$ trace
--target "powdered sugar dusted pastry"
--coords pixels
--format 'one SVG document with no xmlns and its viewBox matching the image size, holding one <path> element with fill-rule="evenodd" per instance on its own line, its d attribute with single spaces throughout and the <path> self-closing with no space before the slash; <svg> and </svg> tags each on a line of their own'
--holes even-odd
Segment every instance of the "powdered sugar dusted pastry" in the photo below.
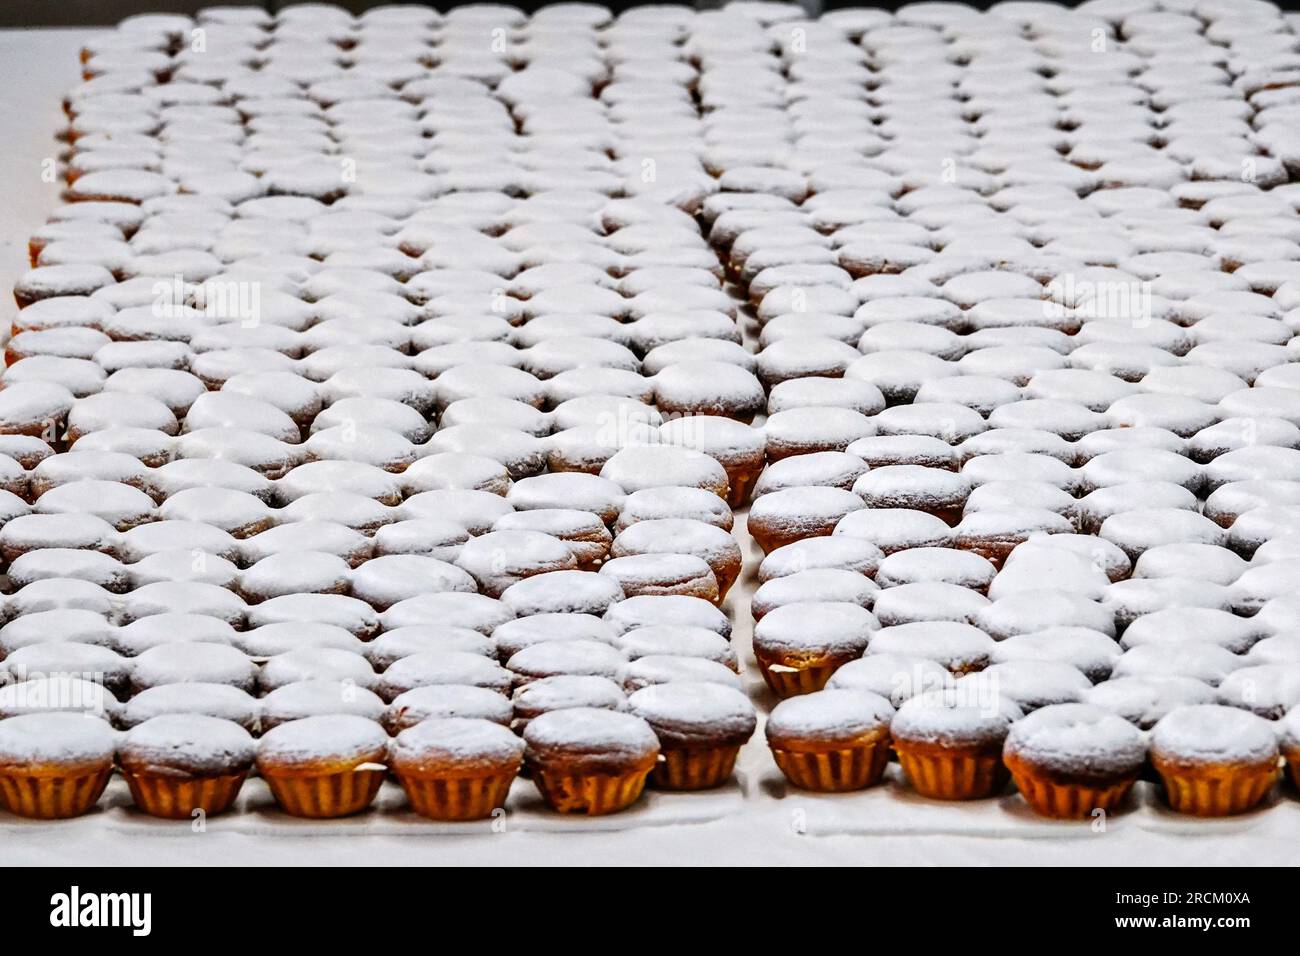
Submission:
<svg viewBox="0 0 1300 956">
<path fill-rule="evenodd" d="M 1214 705 L 1194 705 L 1177 708 L 1159 720 L 1151 734 L 1151 759 L 1164 784 L 1166 797 L 1175 811 L 1201 816 L 1220 816 L 1244 812 L 1257 805 L 1271 790 L 1277 777 L 1278 737 L 1268 721 L 1246 711 Z"/>
<path fill-rule="evenodd" d="M 868 540 L 848 535 L 805 539 L 779 548 L 766 556 L 757 571 L 760 582 L 802 571 L 822 568 L 848 570 L 867 576 L 873 575 L 884 553 Z"/>
<path fill-rule="evenodd" d="M 785 489 L 761 496 L 751 507 L 748 522 L 749 531 L 766 553 L 801 539 L 830 534 L 838 528 L 845 517 L 861 510 L 863 501 L 856 493 L 833 487 L 798 487 Z"/>
<path fill-rule="evenodd" d="M 711 568 L 717 581 L 720 598 L 724 597 L 739 575 L 742 561 L 739 546 L 727 532 L 712 525 L 688 519 L 667 518 L 638 522 L 620 532 L 613 542 L 610 552 L 612 558 L 661 553 L 682 553 L 695 555 L 704 559 Z"/>
<path fill-rule="evenodd" d="M 529 576 L 548 572 L 575 568 L 577 563 L 570 548 L 559 539 L 538 532 L 520 531 L 499 531 L 481 535 L 466 542 L 457 558 L 457 565 L 471 574 L 485 593 L 497 598 L 511 585 Z"/>
<path fill-rule="evenodd" d="M 670 445 L 632 445 L 614 453 L 600 470 L 600 476 L 614 482 L 630 494 L 641 489 L 669 486 L 679 486 L 703 488 L 725 498 L 729 484 L 726 471 L 716 460 L 701 452 Z"/>
<path fill-rule="evenodd" d="M 955 687 L 913 696 L 901 705 L 891 722 L 890 731 L 894 747 L 909 781 L 922 795 L 939 799 L 972 799 L 992 795 L 1005 786 L 1009 776 L 1002 762 L 1001 752 L 1010 727 L 1022 714 L 1013 702 L 991 698 L 984 706 Z"/>
<path fill-rule="evenodd" d="M 688 790 L 704 789 L 720 785 L 730 776 L 739 747 L 752 735 L 756 722 L 753 706 L 743 694 L 725 686 L 707 683 L 693 684 L 679 682 L 649 686 L 632 694 L 627 701 L 628 709 L 648 722 L 659 739 L 664 761 L 654 772 L 654 783 L 667 789 Z"/>
<path fill-rule="evenodd" d="M 533 680 L 515 690 L 511 700 L 516 727 L 521 733 L 533 719 L 551 711 L 581 707 L 615 710 L 625 710 L 626 696 L 617 683 L 605 677 L 590 675 L 557 675 Z"/>
<path fill-rule="evenodd" d="M 888 465 L 870 470 L 859 478 L 853 489 L 872 509 L 905 509 L 923 511 L 953 524 L 958 520 L 971 490 L 971 483 L 966 476 L 942 469 L 921 467 L 916 465 Z"/>
<path fill-rule="evenodd" d="M 643 489 L 626 496 L 614 529 L 619 532 L 639 521 L 666 518 L 681 518 L 704 522 L 730 532 L 734 522 L 731 508 L 711 492 L 697 488 L 667 486 L 659 488 Z"/>
<path fill-rule="evenodd" d="M 1220 646 L 1201 641 L 1190 640 L 1181 642 L 1140 644 L 1126 651 L 1114 668 L 1114 677 L 1139 676 L 1183 676 L 1195 678 L 1216 687 L 1232 672 L 1242 666 L 1243 659 Z"/>
<path fill-rule="evenodd" d="M 660 410 L 681 415 L 719 415 L 747 422 L 765 408 L 766 396 L 762 385 L 753 374 L 742 368 L 727 362 L 688 361 L 668 366 L 654 377 L 655 401 Z"/>
<path fill-rule="evenodd" d="M 555 571 L 531 576 L 512 585 L 501 596 L 502 604 L 520 617 L 542 614 L 566 613 L 600 615 L 624 596 L 623 582 L 611 576 L 577 569 Z"/>
<path fill-rule="evenodd" d="M 629 555 L 611 559 L 602 565 L 599 573 L 616 582 L 626 596 L 678 595 L 702 598 L 715 603 L 720 600 L 718 581 L 708 562 L 696 555 L 673 552 L 660 552 Z"/>
<path fill-rule="evenodd" d="M 588 614 L 567 612 L 535 614 L 505 622 L 492 632 L 492 642 L 498 659 L 504 661 L 519 651 L 536 643 L 558 640 L 598 641 L 614 645 L 616 635 L 612 628 L 601 619 Z"/>
<path fill-rule="evenodd" d="M 353 651 L 326 647 L 304 647 L 273 656 L 262 663 L 258 675 L 258 686 L 265 693 L 290 684 L 305 681 L 329 681 L 344 682 L 364 688 L 372 686 L 375 680 L 370 664 L 365 658 Z"/>
<path fill-rule="evenodd" d="M 484 718 L 431 718 L 401 732 L 390 747 L 389 761 L 416 812 L 434 819 L 475 819 L 490 815 L 504 802 L 510 784 L 520 769 L 524 750 L 523 742 L 499 724 Z"/>
<path fill-rule="evenodd" d="M 853 379 L 812 378 L 787 380 L 772 387 L 769 393 L 767 410 L 769 414 L 801 407 L 841 407 L 850 409 L 864 415 L 874 414 L 885 407 L 885 400 L 879 389 L 870 383 Z"/>
<path fill-rule="evenodd" d="M 786 457 L 820 451 L 844 451 L 857 439 L 876 434 L 874 420 L 852 409 L 814 406 L 792 408 L 772 414 L 768 419 L 764 427 L 767 438 L 767 456 L 769 461 L 777 461 Z"/>
<path fill-rule="evenodd" d="M 1180 643 L 1189 642 L 1216 644 L 1236 654 L 1244 654 L 1268 633 L 1266 629 L 1252 621 L 1215 608 L 1170 607 L 1139 617 L 1125 629 L 1120 645 L 1126 649 L 1147 644 Z"/>
<path fill-rule="evenodd" d="M 224 684 L 248 691 L 252 690 L 257 674 L 257 666 L 238 650 L 227 645 L 206 643 L 162 644 L 146 651 L 136 658 L 131 674 L 132 685 L 137 691 L 166 684 L 195 682 Z"/>
<path fill-rule="evenodd" d="M 481 655 L 464 652 L 435 651 L 415 654 L 396 661 L 376 681 L 376 690 L 385 700 L 391 702 L 400 694 L 418 687 L 451 684 L 485 687 L 503 694 L 509 691 L 512 681 L 511 674 L 494 661 Z"/>
<path fill-rule="evenodd" d="M 522 685 L 534 680 L 566 674 L 612 678 L 626 659 L 619 649 L 605 642 L 580 640 L 570 641 L 562 640 L 536 643 L 517 652 L 508 659 L 506 666 L 515 676 L 516 685 Z"/>
<path fill-rule="evenodd" d="M 297 593 L 276 597 L 248 608 L 247 623 L 251 628 L 270 624 L 298 622 L 331 624 L 342 628 L 362 639 L 370 639 L 380 628 L 379 615 L 366 603 L 346 595 L 330 594 L 307 594 Z"/>
<path fill-rule="evenodd" d="M 0 777 L 4 782 L 6 808 L 20 816 L 49 819 L 77 816 L 89 810 L 103 793 L 112 767 L 116 744 L 112 729 L 102 720 L 85 720 L 82 715 L 70 713 L 30 713 L 11 717 L 0 724 Z"/>
<path fill-rule="evenodd" d="M 774 609 L 790 604 L 827 601 L 852 603 L 870 609 L 879 593 L 879 587 L 861 573 L 851 570 L 831 568 L 815 568 L 769 579 L 756 590 L 752 599 L 751 610 L 756 621 Z"/>
<path fill-rule="evenodd" d="M 1243 667 L 1230 673 L 1218 687 L 1219 702 L 1257 714 L 1272 721 L 1282 718 L 1298 702 L 1296 694 L 1300 691 L 1300 669 L 1290 663 L 1269 663 L 1265 665 Z"/>
<path fill-rule="evenodd" d="M 887 626 L 922 621 L 947 621 L 968 622 L 976 620 L 989 606 L 988 599 L 976 591 L 959 585 L 938 581 L 914 581 L 893 586 L 878 592 L 873 609 L 883 626 Z"/>
<path fill-rule="evenodd" d="M 425 720 L 452 718 L 470 718 L 486 720 L 509 727 L 513 712 L 511 702 L 495 691 L 488 688 L 447 684 L 416 688 L 399 695 L 384 711 L 382 722 L 390 733 L 398 733 Z"/>
<path fill-rule="evenodd" d="M 958 691 L 976 689 L 976 694 L 997 694 L 1013 701 L 1026 713 L 1055 704 L 1080 702 L 1093 685 L 1078 669 L 1067 663 L 1056 661 L 1028 661 L 1020 660 L 994 664 L 980 672 L 964 677 L 958 687 Z"/>
<path fill-rule="evenodd" d="M 531 773 L 543 796 L 552 807 L 562 812 L 580 812 L 599 814 L 625 809 L 640 796 L 647 776 L 653 767 L 660 749 L 655 733 L 641 717 L 600 708 L 566 708 L 545 713 L 530 721 L 525 731 L 526 759 Z"/>
<path fill-rule="evenodd" d="M 596 514 L 606 524 L 612 524 L 621 510 L 624 494 L 620 486 L 606 478 L 580 473 L 561 473 L 535 476 L 515 482 L 506 493 L 506 498 L 517 510 L 524 511 L 542 508 L 573 508 Z"/>
<path fill-rule="evenodd" d="M 754 650 L 766 680 L 775 692 L 784 697 L 820 690 L 838 666 L 862 655 L 877 624 L 870 612 L 856 604 L 818 602 L 808 602 L 776 608 L 755 627 Z"/>
<path fill-rule="evenodd" d="M 659 438 L 665 443 L 699 451 L 715 459 L 725 469 L 729 484 L 727 500 L 732 507 L 739 507 L 749 500 L 755 481 L 763 467 L 766 444 L 765 432 L 728 418 L 715 415 L 686 415 L 665 422 L 659 429 Z"/>
<path fill-rule="evenodd" d="M 1112 810 L 1125 798 L 1146 757 L 1146 745 L 1139 731 L 1120 717 L 1086 704 L 1062 704 L 1043 708 L 1013 726 L 1005 744 L 1004 759 L 1021 793 L 1038 814 L 1062 818 L 1087 818 L 1095 809 Z"/>
<path fill-rule="evenodd" d="M 921 581 L 933 581 L 954 584 L 985 593 L 995 576 L 995 569 L 990 563 L 978 556 L 950 549 L 936 548 L 915 548 L 890 554 L 880 562 L 875 577 L 876 583 L 885 588 Z"/>
<path fill-rule="evenodd" d="M 610 606 L 603 619 L 620 635 L 634 628 L 659 624 L 699 626 L 713 630 L 724 637 L 729 637 L 731 633 L 731 624 L 726 614 L 706 600 L 686 595 L 640 595 L 629 597 Z"/>
<path fill-rule="evenodd" d="M 171 819 L 189 819 L 196 809 L 210 814 L 222 812 L 232 804 L 254 759 L 256 745 L 247 730 L 232 722 L 201 714 L 169 714 L 151 718 L 128 731 L 119 747 L 118 759 L 136 804 L 149 814 Z"/>
<path fill-rule="evenodd" d="M 503 603 L 486 595 L 461 592 L 450 592 L 407 599 L 390 608 L 378 617 L 384 631 L 406 626 L 434 624 L 469 628 L 489 636 L 495 628 L 516 616 Z"/>
<path fill-rule="evenodd" d="M 989 663 L 994 642 L 986 634 L 969 624 L 949 621 L 919 621 L 885 627 L 875 634 L 868 649 L 868 654 L 897 654 L 927 658 L 941 664 L 954 673 L 959 674 L 983 669 Z"/>
<path fill-rule="evenodd" d="M 119 725 L 125 728 L 131 728 L 158 716 L 173 714 L 199 714 L 234 722 L 251 733 L 258 727 L 260 707 L 257 700 L 241 689 L 223 684 L 186 683 L 161 685 L 141 692 L 130 699 L 117 718 Z"/>
<path fill-rule="evenodd" d="M 503 515 L 493 526 L 493 531 L 506 531 L 519 530 L 540 532 L 561 539 L 570 547 L 577 561 L 579 570 L 593 570 L 607 555 L 613 538 L 600 517 L 589 512 L 570 508 L 540 508 Z"/>
<path fill-rule="evenodd" d="M 468 573 L 449 563 L 421 555 L 386 555 L 373 558 L 354 571 L 349 578 L 351 595 L 382 611 L 405 599 L 423 594 L 447 591 L 473 591 L 475 582 Z"/>
<path fill-rule="evenodd" d="M 865 508 L 848 513 L 835 527 L 833 535 L 864 539 L 886 554 L 914 547 L 941 546 L 950 543 L 953 530 L 940 518 L 922 511 L 903 508 Z"/>
<path fill-rule="evenodd" d="M 1070 533 L 1074 530 L 1071 521 L 1049 509 L 1028 507 L 1024 508 L 977 511 L 965 515 L 953 530 L 952 543 L 958 548 L 975 552 L 997 565 L 1004 561 L 1016 547 L 1036 534 Z"/>
<path fill-rule="evenodd" d="M 382 783 L 388 738 L 378 723 L 357 715 L 321 715 L 288 722 L 277 727 L 261 739 L 257 755 L 257 770 L 267 781 L 280 807 L 293 815 L 317 818 L 341 816 L 358 812 L 368 806 Z"/>
<path fill-rule="evenodd" d="M 827 689 L 845 689 L 867 691 L 883 696 L 896 706 L 915 696 L 952 687 L 954 677 L 946 668 L 934 661 L 925 658 L 891 654 L 866 655 L 840 667 L 827 683 Z"/>
<path fill-rule="evenodd" d="M 879 781 L 888 759 L 889 722 L 894 718 L 894 709 L 884 697 L 858 690 L 823 690 L 782 701 L 769 717 L 766 727 L 766 736 L 776 762 L 791 783 L 803 789 L 834 792 L 862 789 Z"/>
<path fill-rule="evenodd" d="M 774 718 L 782 768 L 796 784 L 834 790 L 874 781 L 888 756 L 890 711 L 837 693 L 878 694 L 904 707 L 895 744 L 915 789 L 941 798 L 996 793 L 1002 778 L 998 741 L 1066 700 L 1100 704 L 1145 730 L 1180 705 L 1224 704 L 1276 718 L 1293 702 L 1300 519 L 1300 380 L 1289 343 L 1300 303 L 1295 191 L 1286 184 L 1290 88 L 1275 24 L 1202 3 L 1192 11 L 1101 10 L 1123 48 L 1100 66 L 1062 55 L 1065 22 L 1031 9 L 982 16 L 944 8 L 834 12 L 812 22 L 789 6 L 738 2 L 726 11 L 462 8 L 448 12 L 293 5 L 277 16 L 212 8 L 188 17 L 135 17 L 82 50 L 84 82 L 68 94 L 67 199 L 31 237 L 0 389 L 0 555 L 8 570 L 0 642 L 12 678 L 56 667 L 101 671 L 116 692 L 144 673 L 132 728 L 171 709 L 277 730 L 302 723 L 301 756 L 262 769 L 290 811 L 327 816 L 365 807 L 385 772 L 370 681 L 411 704 L 384 726 L 405 735 L 400 776 L 414 810 L 442 820 L 495 810 L 518 768 L 517 728 L 575 709 L 601 713 L 534 746 L 546 799 L 567 810 L 621 808 L 677 759 L 678 785 L 726 780 L 732 748 L 703 702 L 740 685 L 728 616 L 716 604 L 742 571 L 734 508 L 764 552 L 752 600 L 760 648 L 776 629 L 790 660 L 759 659 L 769 677 L 840 649 L 816 607 L 842 608 L 863 633 L 819 702 Z M 1128 773 L 1074 774 L 1131 743 L 1079 712 L 1041 729 L 1049 746 L 1019 761 L 1019 786 L 1046 813 L 1112 809 Z M 598 726 L 642 686 L 669 704 L 621 728 Z M 1256 781 L 1232 753 L 1183 783 Z M 927 150 L 938 132 L 959 156 L 955 180 L 936 183 Z M 555 691 L 515 711 L 503 695 L 518 678 Z M 195 24 L 221 42 L 216 58 L 183 48 Z M 1218 732 L 1189 718 L 1180 749 Z M 506 52 L 484 50 L 479 33 L 504 27 Z M 813 30 L 818 57 L 797 56 L 802 31 Z M 249 713 L 247 685 L 271 693 Z"/>
<path fill-rule="evenodd" d="M 856 455 L 844 452 L 820 452 L 783 459 L 775 463 L 765 471 L 753 489 L 758 496 L 786 488 L 822 485 L 850 490 L 855 482 L 867 469 L 867 463 Z"/>
<path fill-rule="evenodd" d="M 115 696 L 124 697 L 132 664 L 109 648 L 79 642 L 52 640 L 29 645 L 10 652 L 4 661 L 4 669 L 10 679 L 20 681 L 47 675 L 91 675 Z"/>
<path fill-rule="evenodd" d="M 1279 723 L 1279 742 L 1281 752 L 1287 763 L 1288 772 L 1294 781 L 1294 772 L 1292 768 L 1292 760 L 1297 750 L 1297 738 L 1296 727 L 1297 719 L 1294 715 L 1294 709 Z"/>
</svg>

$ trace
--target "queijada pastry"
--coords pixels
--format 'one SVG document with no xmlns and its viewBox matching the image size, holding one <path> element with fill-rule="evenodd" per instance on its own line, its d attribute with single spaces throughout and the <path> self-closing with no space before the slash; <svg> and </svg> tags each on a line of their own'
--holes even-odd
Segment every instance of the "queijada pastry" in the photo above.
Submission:
<svg viewBox="0 0 1300 956">
<path fill-rule="evenodd" d="M 822 690 L 782 701 L 771 713 L 766 724 L 767 743 L 778 766 L 793 786 L 808 790 L 836 792 L 862 789 L 879 782 L 889 758 L 890 742 L 889 726 L 895 712 L 888 700 L 870 692 L 850 690 Z"/>
<path fill-rule="evenodd" d="M 578 707 L 626 710 L 626 695 L 620 685 L 610 678 L 596 675 L 561 674 L 529 681 L 515 690 L 509 704 L 513 717 L 512 727 L 521 735 L 532 720 L 547 712 Z"/>
<path fill-rule="evenodd" d="M 345 816 L 365 810 L 374 798 L 385 777 L 388 736 L 377 722 L 353 715 L 321 715 L 295 720 L 276 727 L 259 740 L 256 758 L 257 772 L 265 779 L 281 809 L 294 816 L 321 818 Z"/>
<path fill-rule="evenodd" d="M 786 697 L 820 690 L 839 666 L 861 656 L 878 625 L 872 613 L 857 604 L 824 602 L 811 602 L 782 606 L 765 615 L 755 628 L 753 640 L 754 653 L 767 683 L 779 696 Z"/>
<path fill-rule="evenodd" d="M 234 722 L 197 714 L 170 714 L 154 717 L 134 727 L 124 735 L 118 749 L 118 762 L 137 806 L 150 815 L 172 819 L 190 819 L 197 810 L 209 815 L 219 813 L 231 806 L 254 762 L 256 745 L 248 731 Z"/>
<path fill-rule="evenodd" d="M 647 686 L 631 695 L 626 702 L 628 710 L 647 721 L 659 739 L 662 758 L 651 774 L 654 785 L 671 790 L 695 790 L 719 786 L 730 777 L 739 749 L 752 735 L 756 725 L 754 707 L 741 692 L 712 682 L 700 687 L 686 681 Z"/>
<path fill-rule="evenodd" d="M 1200 816 L 1222 816 L 1244 812 L 1259 804 L 1272 790 L 1278 775 L 1279 753 L 1277 735 L 1272 723 L 1248 711 L 1216 705 L 1192 705 L 1175 709 L 1160 719 L 1151 733 L 1151 760 L 1163 782 L 1166 799 L 1175 811 Z"/>
<path fill-rule="evenodd" d="M 598 815 L 623 810 L 637 801 L 660 754 L 660 744 L 651 726 L 639 716 L 602 708 L 580 707 L 549 711 L 531 720 L 524 731 L 527 767 L 542 797 L 554 810 Z"/>
<path fill-rule="evenodd" d="M 965 695 L 959 688 L 933 691 L 909 699 L 900 706 L 890 725 L 893 746 L 908 781 L 921 795 L 938 799 L 959 800 L 985 797 L 1000 792 L 1010 777 L 1002 761 L 1002 749 L 1013 722 L 1021 717 L 1021 709 L 1009 700 Z"/>
<path fill-rule="evenodd" d="M 486 719 L 453 717 L 428 719 L 402 731 L 393 741 L 389 749 L 390 766 L 402 785 L 413 809 L 422 816 L 440 820 L 467 820 L 487 817 L 504 804 L 507 793 L 523 762 L 524 742 L 501 724 Z"/>
<path fill-rule="evenodd" d="M 745 725 L 742 687 L 819 701 L 775 708 L 776 757 L 808 786 L 848 786 L 871 780 L 888 724 L 911 789 L 952 797 L 997 791 L 996 744 L 1032 807 L 1073 815 L 1118 801 L 1138 756 L 1132 730 L 1154 741 L 1139 775 L 1190 816 L 1269 807 L 1266 725 L 1286 731 L 1300 695 L 1295 574 L 1300 428 L 1293 317 L 1300 304 L 1290 80 L 1281 62 L 1296 22 L 1269 4 L 1200 3 L 1179 13 L 1017 6 L 834 10 L 813 18 L 793 4 L 734 2 L 720 9 L 347 10 L 322 5 L 130 19 L 80 51 L 80 82 L 61 97 L 60 202 L 27 239 L 31 269 L 16 280 L 0 395 L 0 557 L 7 580 L 0 623 L 0 724 L 35 715 L 53 736 L 2 765 L 47 812 L 81 809 L 106 765 L 100 732 L 43 719 L 68 712 L 132 735 L 107 755 L 157 809 L 214 809 L 242 763 L 229 722 L 261 740 L 263 771 L 284 804 L 315 815 L 361 808 L 384 773 L 387 738 L 442 720 L 487 721 L 461 745 L 442 737 L 411 745 L 422 796 L 453 780 L 505 777 L 508 730 L 537 733 L 525 759 L 555 803 L 604 810 L 632 797 L 643 769 L 669 809 L 692 801 L 667 785 L 719 780 Z M 504 31 L 505 54 L 483 55 L 483 17 Z M 1077 37 L 1099 31 L 1108 52 L 1080 63 Z M 754 618 L 753 661 L 729 639 Z M 184 48 L 197 26 L 221 56 Z M 935 137 L 952 144 L 951 169 L 935 167 Z M 767 557 L 746 568 L 745 531 Z M 838 694 L 879 695 L 863 713 Z M 600 711 L 580 728 L 563 712 Z M 446 795 L 432 812 L 465 812 Z"/>
<path fill-rule="evenodd" d="M 346 677 L 342 680 L 324 679 L 297 680 L 280 685 L 259 700 L 259 728 L 263 734 L 281 724 L 308 717 L 336 714 L 353 714 L 373 720 L 381 719 L 385 708 L 383 700 L 375 693 Z"/>
<path fill-rule="evenodd" d="M 510 725 L 513 713 L 510 703 L 503 695 L 492 689 L 467 685 L 441 684 L 414 688 L 399 695 L 384 709 L 380 719 L 386 730 L 393 736 L 428 719 L 463 718 L 484 719 L 506 726 Z"/>
<path fill-rule="evenodd" d="M 115 734 L 105 721 L 81 714 L 63 713 L 35 713 L 11 717 L 0 722 L 0 798 L 8 811 L 20 816 L 42 819 L 55 819 L 77 816 L 91 809 L 103 793 L 112 770 L 116 744 Z"/>
<path fill-rule="evenodd" d="M 1129 792 L 1147 757 L 1147 744 L 1141 732 L 1120 717 L 1086 704 L 1065 703 L 1043 707 L 1013 725 L 1005 740 L 1003 758 L 1022 796 L 1033 810 L 1040 815 L 1064 819 L 1089 819 L 1097 812 L 1115 812 Z"/>
</svg>

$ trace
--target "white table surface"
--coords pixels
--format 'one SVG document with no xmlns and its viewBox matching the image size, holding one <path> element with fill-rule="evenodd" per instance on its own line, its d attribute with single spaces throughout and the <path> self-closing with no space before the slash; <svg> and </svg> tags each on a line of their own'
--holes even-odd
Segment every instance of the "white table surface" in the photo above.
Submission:
<svg viewBox="0 0 1300 956">
<path fill-rule="evenodd" d="M 849 796 L 827 797 L 786 790 L 763 743 L 761 730 L 740 755 L 736 786 L 723 794 L 655 796 L 641 812 L 591 821 L 530 813 L 508 814 L 501 833 L 486 824 L 424 825 L 406 815 L 372 814 L 366 818 L 311 825 L 259 813 L 212 819 L 205 832 L 195 833 L 188 824 L 156 822 L 119 805 L 76 820 L 44 825 L 0 815 L 0 865 L 182 865 L 305 864 L 334 866 L 390 864 L 577 864 L 678 865 L 685 864 L 854 865 L 947 864 L 974 865 L 1126 865 L 1286 864 L 1300 862 L 1300 798 L 1287 786 L 1270 809 L 1233 821 L 1187 821 L 1160 809 L 1148 785 L 1139 785 L 1135 810 L 1117 816 L 1103 832 L 1086 825 L 1049 823 L 1032 818 L 1017 796 L 965 806 L 921 801 L 897 784 Z M 58 201 L 59 184 L 42 182 L 42 161 L 59 154 L 54 132 L 63 125 L 60 95 L 77 82 L 77 51 L 90 30 L 0 30 L 0 282 L 7 318 L 14 308 L 10 292 L 14 278 L 26 268 L 26 239 Z M 733 639 L 745 665 L 747 687 L 764 710 L 773 702 L 758 676 L 749 648 L 752 623 L 747 607 L 760 554 L 739 517 L 737 530 L 746 554 L 746 572 L 726 602 L 735 624 Z"/>
</svg>

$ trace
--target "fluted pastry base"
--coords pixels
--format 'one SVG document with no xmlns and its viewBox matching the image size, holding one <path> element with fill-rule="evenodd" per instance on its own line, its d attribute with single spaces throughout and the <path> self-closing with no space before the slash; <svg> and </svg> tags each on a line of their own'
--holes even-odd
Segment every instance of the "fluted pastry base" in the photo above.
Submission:
<svg viewBox="0 0 1300 956">
<path fill-rule="evenodd" d="M 123 769 L 123 773 L 135 804 L 144 812 L 152 816 L 168 819 L 190 819 L 197 809 L 208 815 L 221 813 L 232 805 L 247 776 L 247 772 L 207 777 L 179 777 L 135 772 Z"/>
<path fill-rule="evenodd" d="M 761 656 L 756 658 L 765 681 L 775 694 L 784 699 L 822 690 L 840 665 L 838 661 L 799 667 L 793 667 L 765 660 Z"/>
<path fill-rule="evenodd" d="M 87 812 L 96 804 L 106 788 L 111 772 L 111 766 L 87 773 L 66 775 L 6 773 L 0 776 L 0 805 L 15 815 L 36 819 L 62 819 L 78 816 Z"/>
<path fill-rule="evenodd" d="M 889 761 L 888 736 L 875 741 L 842 749 L 815 751 L 794 751 L 773 747 L 772 752 L 776 763 L 791 784 L 801 789 L 822 792 L 843 792 L 864 789 L 879 782 Z"/>
<path fill-rule="evenodd" d="M 1272 789 L 1278 776 L 1276 764 L 1211 764 L 1193 765 L 1165 760 L 1153 755 L 1152 761 L 1163 782 L 1165 796 L 1171 808 L 1179 813 L 1205 817 L 1230 816 L 1248 811 L 1264 800 Z"/>
<path fill-rule="evenodd" d="M 556 811 L 564 813 L 585 813 L 593 816 L 617 812 L 626 809 L 641 796 L 651 768 L 647 767 L 621 774 L 577 774 L 549 771 L 535 765 L 532 768 L 532 778 L 543 798 Z"/>
<path fill-rule="evenodd" d="M 413 811 L 426 818 L 442 821 L 464 821 L 490 818 L 495 811 L 503 806 L 515 774 L 462 777 L 424 777 L 399 772 L 398 777 Z"/>
<path fill-rule="evenodd" d="M 687 748 L 663 751 L 662 758 L 656 765 L 651 774 L 651 780 L 655 786 L 662 789 L 684 791 L 710 789 L 723 785 L 731 777 L 738 754 L 739 745 L 709 748 Z"/>
<path fill-rule="evenodd" d="M 284 812 L 294 816 L 320 819 L 346 816 L 365 810 L 375 797 L 386 775 L 386 770 L 357 770 L 319 775 L 262 773 L 277 803 Z"/>
<path fill-rule="evenodd" d="M 894 746 L 900 764 L 910 784 L 921 795 L 932 799 L 947 800 L 968 800 L 984 798 L 1000 792 L 1011 777 L 998 752 L 981 751 L 977 748 L 943 747 L 918 744 L 901 744 L 896 740 Z"/>
<path fill-rule="evenodd" d="M 1127 795 L 1137 777 L 1136 772 L 1110 782 L 1057 781 L 1042 775 L 1011 755 L 1007 755 L 1005 760 L 1018 789 L 1032 810 L 1039 815 L 1055 819 L 1070 820 L 1089 820 L 1098 809 L 1107 813 L 1114 811 Z"/>
</svg>

